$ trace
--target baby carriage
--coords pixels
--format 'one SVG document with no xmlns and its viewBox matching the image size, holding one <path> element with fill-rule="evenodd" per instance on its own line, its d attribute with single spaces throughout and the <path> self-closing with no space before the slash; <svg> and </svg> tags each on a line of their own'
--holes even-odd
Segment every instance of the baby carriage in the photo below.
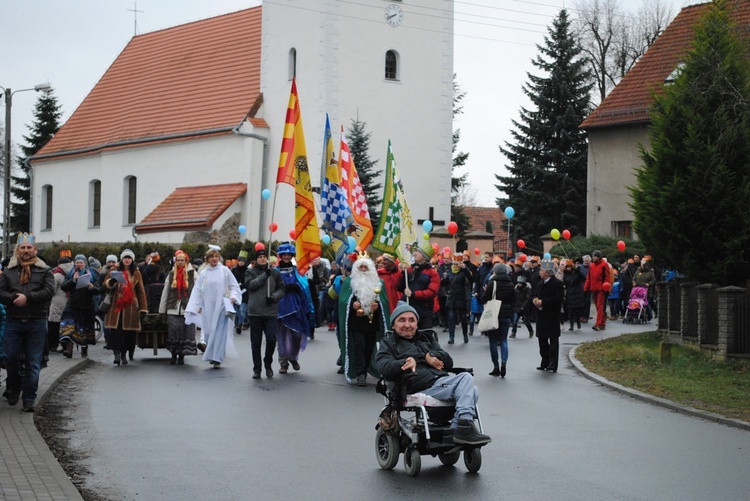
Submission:
<svg viewBox="0 0 750 501">
<path fill-rule="evenodd" d="M 629 300 L 627 306 L 626 314 L 623 320 L 623 323 L 636 323 L 640 324 L 648 322 L 646 311 L 648 304 L 648 289 L 645 287 L 636 287 L 638 286 L 632 288 Z"/>
<path fill-rule="evenodd" d="M 401 451 L 404 455 L 404 465 L 407 475 L 414 477 L 419 474 L 421 467 L 421 455 L 437 456 L 443 465 L 452 466 L 459 460 L 462 450 L 466 468 L 471 473 L 477 472 L 481 466 L 481 445 L 454 444 L 453 439 L 453 430 L 450 426 L 455 412 L 455 407 L 452 401 L 439 400 L 421 393 L 406 395 L 403 384 L 382 379 L 377 382 L 376 390 L 385 397 L 386 404 L 376 425 L 376 438 L 375 442 L 377 461 L 382 469 L 391 470 L 397 465 Z M 479 412 L 476 408 L 474 426 L 483 434 Z M 466 372 L 473 373 L 473 369 L 463 369 L 455 368 L 449 372 Z"/>
</svg>

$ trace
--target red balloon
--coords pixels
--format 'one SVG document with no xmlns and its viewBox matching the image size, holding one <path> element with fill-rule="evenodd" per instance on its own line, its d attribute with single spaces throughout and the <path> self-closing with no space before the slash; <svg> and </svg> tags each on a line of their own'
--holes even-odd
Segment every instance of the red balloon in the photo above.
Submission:
<svg viewBox="0 0 750 501">
<path fill-rule="evenodd" d="M 473 251 L 475 255 L 479 255 L 481 252 L 479 248 L 478 247 L 473 249 L 475 250 Z"/>
<path fill-rule="evenodd" d="M 611 284 L 608 282 L 604 282 L 602 286 L 602 288 L 605 292 L 609 292 L 611 289 Z"/>
<path fill-rule="evenodd" d="M 565 240 L 569 240 L 571 238 L 571 234 L 569 230 L 565 229 L 564 231 L 563 229 L 562 235 Z"/>
<path fill-rule="evenodd" d="M 290 229 L 289 235 L 291 239 L 292 240 L 296 240 L 297 236 L 296 232 L 293 228 L 291 231 Z"/>
<path fill-rule="evenodd" d="M 278 225 L 274 222 L 272 222 L 269 226 L 269 228 L 271 232 L 275 232 L 278 228 Z"/>
<path fill-rule="evenodd" d="M 617 247 L 621 252 L 625 251 L 626 247 L 626 245 L 624 241 L 621 240 L 617 242 Z"/>
<path fill-rule="evenodd" d="M 458 230 L 458 224 L 452 221 L 448 223 L 447 228 L 448 232 L 452 235 L 454 235 L 456 234 Z"/>
<path fill-rule="evenodd" d="M 261 250 L 265 250 L 265 245 L 261 242 L 257 242 L 254 247 L 254 249 L 256 252 Z"/>
<path fill-rule="evenodd" d="M 524 240 L 520 239 L 517 242 L 517 246 L 521 249 L 525 248 L 526 244 L 525 244 Z"/>
<path fill-rule="evenodd" d="M 525 262 L 527 259 L 527 255 L 524 253 L 522 253 L 518 258 L 521 262 Z"/>
</svg>

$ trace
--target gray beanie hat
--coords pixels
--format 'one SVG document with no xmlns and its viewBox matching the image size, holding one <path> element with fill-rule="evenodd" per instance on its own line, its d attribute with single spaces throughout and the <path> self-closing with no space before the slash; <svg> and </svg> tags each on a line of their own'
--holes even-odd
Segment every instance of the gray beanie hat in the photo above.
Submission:
<svg viewBox="0 0 750 501">
<path fill-rule="evenodd" d="M 106 257 L 106 262 L 113 262 L 111 261 L 117 262 L 118 260 L 116 256 L 117 255 L 111 254 Z"/>
<path fill-rule="evenodd" d="M 121 260 L 125 258 L 123 257 L 129 257 L 134 260 L 135 260 L 135 255 L 133 251 L 129 249 L 125 249 L 121 252 L 120 259 Z"/>
<path fill-rule="evenodd" d="M 507 274 L 508 270 L 506 265 L 502 263 L 496 263 L 493 267 L 492 271 L 494 275 L 498 275 Z"/>
<path fill-rule="evenodd" d="M 396 307 L 392 313 L 390 317 L 392 327 L 397 317 L 405 313 L 409 312 L 413 313 L 416 317 L 419 322 L 419 315 L 415 309 L 407 303 L 399 300 Z"/>
</svg>

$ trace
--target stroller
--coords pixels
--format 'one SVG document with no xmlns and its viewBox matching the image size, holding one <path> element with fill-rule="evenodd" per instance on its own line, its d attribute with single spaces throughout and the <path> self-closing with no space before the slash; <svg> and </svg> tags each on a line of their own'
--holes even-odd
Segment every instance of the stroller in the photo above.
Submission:
<svg viewBox="0 0 750 501">
<path fill-rule="evenodd" d="M 626 314 L 623 319 L 623 323 L 634 324 L 634 323 L 641 324 L 648 322 L 646 311 L 648 304 L 648 289 L 645 287 L 633 287 L 630 296 L 627 306 Z"/>
<path fill-rule="evenodd" d="M 376 435 L 375 442 L 377 461 L 382 469 L 391 470 L 396 466 L 401 452 L 403 452 L 405 472 L 410 476 L 415 477 L 420 473 L 422 455 L 437 456 L 443 465 L 452 466 L 458 461 L 462 450 L 466 468 L 471 474 L 480 470 L 482 459 L 479 445 L 453 444 L 453 429 L 449 426 L 456 410 L 453 402 L 439 400 L 420 393 L 406 396 L 403 384 L 396 382 L 379 379 L 375 390 L 384 396 L 386 404 L 376 425 Z M 474 424 L 483 433 L 479 412 L 475 409 L 476 418 Z M 451 373 L 469 372 L 473 374 L 473 370 L 454 368 Z M 407 413 L 411 413 L 407 418 L 403 415 Z"/>
</svg>

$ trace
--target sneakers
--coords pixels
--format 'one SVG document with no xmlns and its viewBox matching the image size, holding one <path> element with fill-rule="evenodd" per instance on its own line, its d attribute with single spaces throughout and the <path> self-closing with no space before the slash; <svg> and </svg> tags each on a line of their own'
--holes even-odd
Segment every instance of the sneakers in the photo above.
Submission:
<svg viewBox="0 0 750 501">
<path fill-rule="evenodd" d="M 31 413 L 35 412 L 35 408 L 34 403 L 33 401 L 24 401 L 23 404 L 23 411 L 26 412 L 31 412 Z"/>
<path fill-rule="evenodd" d="M 490 443 L 491 439 L 489 436 L 479 433 L 474 426 L 473 421 L 468 419 L 458 419 L 458 425 L 454 433 L 453 442 L 457 444 L 476 445 L 485 445 Z"/>
<path fill-rule="evenodd" d="M 329 323 L 328 326 L 328 331 L 335 331 L 336 329 L 336 324 L 334 323 Z"/>
<path fill-rule="evenodd" d="M 508 336 L 511 338 L 515 338 L 516 336 L 516 331 L 512 331 L 510 335 Z"/>
</svg>

